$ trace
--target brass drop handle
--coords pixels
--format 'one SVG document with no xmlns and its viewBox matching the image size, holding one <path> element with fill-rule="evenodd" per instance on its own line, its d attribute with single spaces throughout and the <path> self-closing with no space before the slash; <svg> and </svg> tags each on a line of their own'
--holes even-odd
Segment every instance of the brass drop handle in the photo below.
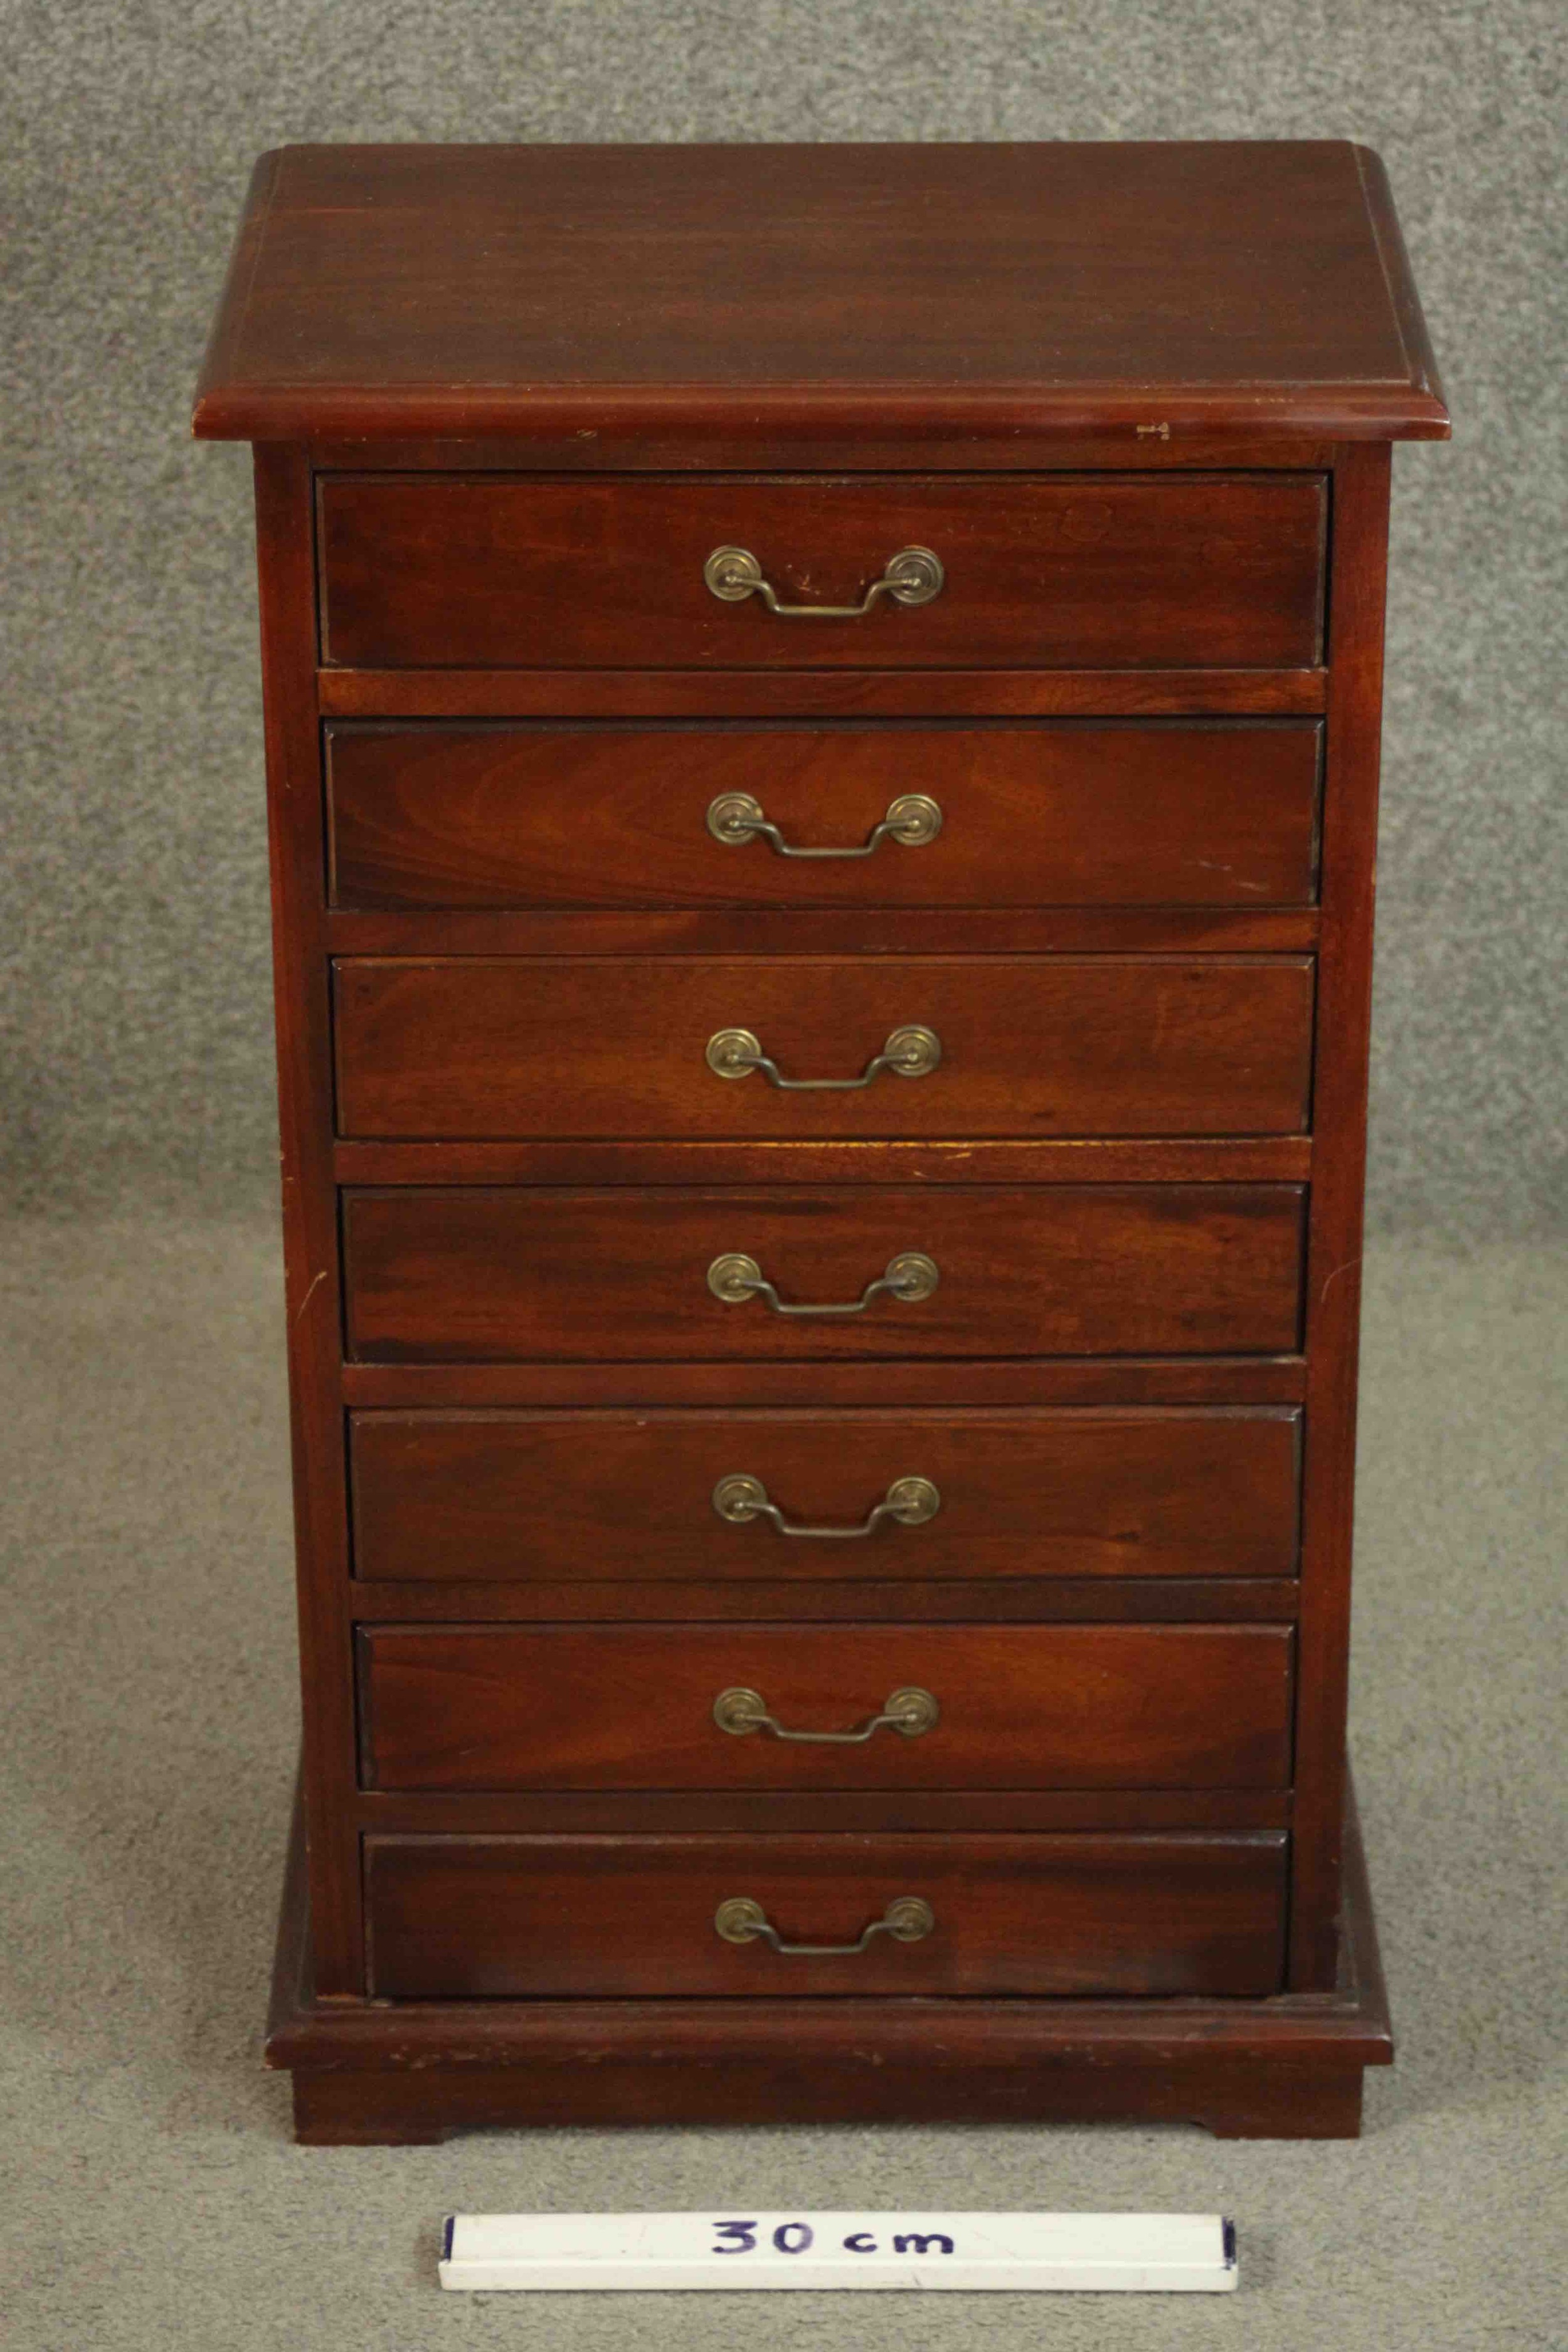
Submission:
<svg viewBox="0 0 1568 2352">
<path fill-rule="evenodd" d="M 788 1730 L 769 1712 L 760 1693 L 743 1686 L 732 1686 L 721 1692 L 713 1703 L 713 1719 L 721 1729 L 737 1738 L 762 1730 L 779 1741 L 792 1744 L 866 1745 L 879 1729 L 889 1728 L 910 1739 L 930 1731 L 940 1719 L 940 1705 L 929 1691 L 914 1685 L 893 1690 L 881 1710 L 847 1733 Z"/>
<path fill-rule="evenodd" d="M 928 1299 L 938 1286 L 939 1270 L 934 1261 L 923 1253 L 907 1250 L 889 1260 L 884 1275 L 868 1282 L 858 1299 L 846 1303 L 796 1304 L 783 1302 L 774 1285 L 763 1276 L 756 1260 L 744 1253 L 726 1253 L 714 1259 L 708 1269 L 707 1285 L 715 1297 L 726 1304 L 743 1303 L 753 1297 L 761 1297 L 773 1313 L 785 1317 L 846 1317 L 861 1314 L 883 1293 L 907 1303 Z"/>
<path fill-rule="evenodd" d="M 858 605 L 791 605 L 781 603 L 773 587 L 764 577 L 757 557 L 747 549 L 724 545 L 712 551 L 704 565 L 703 578 L 710 593 L 721 601 L 738 603 L 757 594 L 771 614 L 788 619 L 856 619 L 867 615 L 884 593 L 904 605 L 916 606 L 931 603 L 942 591 L 946 577 L 941 561 L 931 551 L 920 547 L 906 548 L 889 559 L 881 577 L 870 583 Z"/>
<path fill-rule="evenodd" d="M 763 1906 L 752 1898 L 737 1896 L 721 1901 L 714 1916 L 715 1932 L 725 1941 L 740 1946 L 762 1938 L 778 1954 L 787 1957 L 853 1957 L 864 1952 L 875 1936 L 885 1933 L 903 1944 L 921 1940 L 932 1932 L 937 1923 L 931 1907 L 921 1897 L 900 1897 L 889 1902 L 882 1917 L 868 1924 L 855 1942 L 842 1945 L 786 1944 L 768 1919 Z"/>
<path fill-rule="evenodd" d="M 850 1540 L 869 1538 L 885 1519 L 910 1528 L 927 1524 L 941 1508 L 941 1496 L 935 1484 L 921 1475 L 896 1478 L 860 1524 L 847 1526 L 820 1526 L 788 1522 L 769 1497 L 762 1481 L 748 1474 L 733 1474 L 721 1478 L 713 1490 L 712 1507 L 729 1525 L 745 1525 L 756 1519 L 767 1519 L 781 1536 L 796 1538 Z"/>
<path fill-rule="evenodd" d="M 885 838 L 910 848 L 926 845 L 939 835 L 943 822 L 941 805 L 923 793 L 897 795 L 862 845 L 845 847 L 801 847 L 787 843 L 778 826 L 768 820 L 760 803 L 749 793 L 731 791 L 716 795 L 708 807 L 706 824 L 714 838 L 727 845 L 742 845 L 754 839 L 764 839 L 780 857 L 800 860 L 857 860 L 871 856 Z"/>
<path fill-rule="evenodd" d="M 903 1024 L 889 1034 L 881 1050 L 871 1057 L 858 1076 L 838 1079 L 803 1079 L 785 1077 L 773 1059 L 763 1051 L 756 1034 L 741 1027 L 723 1028 L 710 1037 L 704 1055 L 710 1069 L 722 1079 L 740 1080 L 759 1070 L 772 1086 L 783 1091 L 851 1091 L 868 1087 L 883 1071 L 912 1079 L 927 1076 L 939 1066 L 943 1053 L 939 1036 L 922 1024 Z"/>
</svg>

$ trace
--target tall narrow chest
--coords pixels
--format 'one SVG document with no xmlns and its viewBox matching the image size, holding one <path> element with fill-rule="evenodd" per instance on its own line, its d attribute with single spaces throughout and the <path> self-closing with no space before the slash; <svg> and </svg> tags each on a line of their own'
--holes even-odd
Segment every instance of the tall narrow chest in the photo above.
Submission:
<svg viewBox="0 0 1568 2352">
<path fill-rule="evenodd" d="M 1190 2116 L 1226 2134 L 1353 2133 L 1363 2070 L 1391 2051 L 1344 1764 L 1357 1319 L 1390 443 L 1448 431 L 1382 168 L 1364 149 L 1329 143 L 792 148 L 287 148 L 258 165 L 195 411 L 198 434 L 255 442 L 305 1733 L 268 2055 L 292 2071 L 300 2137 L 379 2142 L 503 2122 Z"/>
</svg>

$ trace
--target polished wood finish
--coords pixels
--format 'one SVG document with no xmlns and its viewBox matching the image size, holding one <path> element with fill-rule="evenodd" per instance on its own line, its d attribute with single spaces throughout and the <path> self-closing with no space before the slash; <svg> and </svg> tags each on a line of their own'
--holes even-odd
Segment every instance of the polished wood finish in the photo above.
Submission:
<svg viewBox="0 0 1568 2352">
<path fill-rule="evenodd" d="M 1345 1737 L 1350 1633 L 1360 1300 L 1390 471 L 1387 448 L 1347 451 L 1336 490 L 1337 580 L 1331 727 L 1335 751 L 1325 811 L 1320 1022 L 1332 1050 L 1320 1053 L 1316 1118 L 1326 1145 L 1311 1192 L 1306 1300 L 1309 1377 L 1302 1640 L 1307 1675 L 1298 1727 L 1298 1772 L 1305 1833 L 1293 1861 L 1290 1982 L 1303 1990 L 1323 1983 L 1334 1965 L 1346 1782 Z"/>
<path fill-rule="evenodd" d="M 1300 1587 L 1294 1577 L 1040 1578 L 1014 1575 L 993 1578 L 786 1577 L 605 1580 L 586 1576 L 552 1580 L 362 1580 L 343 1601 L 356 1619 L 395 1622 L 750 1622 L 780 1620 L 795 1622 L 942 1622 L 956 1617 L 990 1623 L 1079 1622 L 1279 1622 L 1296 1618 Z"/>
<path fill-rule="evenodd" d="M 319 496 L 322 660 L 335 667 L 452 667 L 889 668 L 953 667 L 1314 666 L 1321 657 L 1326 495 L 1322 477 L 1221 474 L 1035 478 L 956 476 L 737 478 L 374 475 L 323 478 Z M 725 544 L 752 550 L 787 604 L 857 604 L 900 548 L 933 548 L 947 573 L 936 601 L 908 610 L 886 595 L 860 619 L 795 621 L 714 596 L 703 578 L 708 556 Z"/>
<path fill-rule="evenodd" d="M 349 1424 L 356 1573 L 366 1580 L 472 1582 L 858 1580 L 1292 1578 L 1298 1562 L 1300 1414 L 1293 1410 L 1060 1410 L 1027 1412 L 544 1412 L 355 1413 Z M 772 1500 L 794 1524 L 857 1526 L 896 1478 L 914 1473 L 932 1480 L 942 1499 L 938 1516 L 915 1528 L 886 1521 L 865 1541 L 789 1539 L 763 1520 L 734 1527 L 712 1507 L 717 1481 L 737 1471 L 760 1478 Z"/>
<path fill-rule="evenodd" d="M 956 1182 L 1008 1184 L 1104 1183 L 1304 1183 L 1311 1174 L 1313 1149 L 1310 1137 L 1121 1138 L 1082 1137 L 880 1139 L 690 1142 L 627 1138 L 559 1140 L 340 1139 L 333 1152 L 333 1167 L 341 1185 L 556 1185 L 567 1183 L 654 1185 L 729 1182 L 766 1183 L 781 1174 L 792 1181 L 850 1186 Z"/>
<path fill-rule="evenodd" d="M 1127 438 L 1041 428 L 996 438 L 979 429 L 924 439 L 905 430 L 840 436 L 815 428 L 759 430 L 755 424 L 696 442 L 675 432 L 646 431 L 637 437 L 637 466 L 655 472 L 931 471 L 986 470 L 1010 474 L 1052 468 L 1076 472 L 1124 471 L 1129 461 Z M 528 464 L 541 471 L 602 473 L 626 470 L 625 446 L 620 437 L 582 433 L 565 436 L 542 430 L 519 436 L 465 434 L 463 437 L 392 435 L 347 438 L 316 433 L 305 443 L 312 466 L 320 472 L 363 471 L 370 449 L 384 471 L 514 471 L 524 450 Z M 1140 470 L 1237 469 L 1299 472 L 1331 468 L 1338 454 L 1335 439 L 1247 430 L 1205 431 L 1192 426 L 1175 436 L 1137 434 L 1135 458 Z"/>
<path fill-rule="evenodd" d="M 1311 722 L 930 724 L 413 726 L 333 724 L 326 731 L 332 903 L 345 908 L 788 907 L 1307 906 L 1314 898 L 1321 728 Z M 793 845 L 851 847 L 866 841 L 895 797 L 916 788 L 938 801 L 944 822 L 935 840 L 913 851 L 888 840 L 868 860 L 785 860 L 759 840 L 737 848 L 716 840 L 705 820 L 715 796 L 747 791 Z"/>
<path fill-rule="evenodd" d="M 356 1990 L 363 1982 L 363 1908 L 358 1895 L 356 1841 L 346 1801 L 356 1774 L 351 1636 L 336 1598 L 349 1570 L 345 1469 L 336 1388 L 342 1352 L 339 1225 L 331 1168 L 332 1097 L 329 969 L 323 949 L 322 829 L 317 719 L 311 681 L 314 632 L 309 468 L 298 448 L 260 446 L 254 454 L 255 496 L 273 913 L 273 961 L 282 1181 L 281 1205 L 303 1711 L 304 1782 L 318 1982 L 324 1994 Z"/>
<path fill-rule="evenodd" d="M 786 1140 L 919 1136 L 1272 1134 L 1301 1132 L 1309 1120 L 1314 965 L 1310 959 L 860 959 L 340 960 L 334 971 L 338 1124 L 344 1137 L 372 1139 L 620 1138 Z M 757 1070 L 739 1079 L 720 1076 L 704 1058 L 710 1038 L 741 1028 L 791 1081 L 858 1078 L 899 1030 L 916 1023 L 940 1039 L 940 1064 L 917 1078 L 883 1069 L 859 1092 L 784 1090 Z"/>
<path fill-rule="evenodd" d="M 796 1627 L 789 1626 L 484 1626 L 459 1628 L 367 1626 L 359 1631 L 363 1785 L 386 1789 L 637 1788 L 729 1789 L 1282 1786 L 1289 1777 L 1292 1633 L 1282 1626 Z M 931 1691 L 942 1709 L 936 1726 L 916 1737 L 888 1727 L 858 1746 L 798 1745 L 763 1732 L 731 1735 L 714 1722 L 713 1703 L 731 1686 L 756 1691 L 787 1730 L 854 1731 L 880 1712 L 890 1693 L 910 1685 Z"/>
<path fill-rule="evenodd" d="M 1266 669 L 1195 667 L 1184 669 L 760 670 L 564 671 L 534 669 L 330 669 L 320 672 L 316 692 L 322 715 L 339 719 L 657 719 L 1043 718 L 1321 715 L 1327 704 L 1327 673 L 1316 667 Z"/>
<path fill-rule="evenodd" d="M 652 435 L 703 443 L 781 430 L 877 438 L 1055 433 L 1113 436 L 1129 449 L 1219 432 L 1443 438 L 1449 429 L 1380 161 L 1347 142 L 724 146 L 289 147 L 260 159 L 197 394 L 195 430 L 215 436 L 577 435 L 624 446 Z"/>
<path fill-rule="evenodd" d="M 293 2079 L 294 2138 L 314 2147 L 437 2145 L 454 2131 L 568 2126 L 994 2123 L 1068 2125 L 1110 2122 L 1194 2124 L 1225 2139 L 1346 2140 L 1361 2135 L 1363 2064 L 1390 2062 L 1392 2045 L 1372 2039 L 1311 2043 L 1309 2060 L 1236 2058 L 1205 2047 L 1195 2033 L 1174 2058 L 1108 2059 L 1072 2049 L 996 2058 L 1012 2019 L 977 2018 L 975 2038 L 954 2037 L 920 2003 L 921 2026 L 963 2055 L 933 2073 L 924 2051 L 886 2062 L 887 2030 L 878 2020 L 876 2072 L 865 2070 L 866 2032 L 857 2035 L 850 2065 L 779 2051 L 761 2059 L 704 2056 L 665 2030 L 662 2008 L 637 2016 L 647 2056 L 604 2059 L 594 2026 L 581 2028 L 581 2042 L 596 2046 L 576 2062 L 512 2057 L 499 2065 L 435 2066 L 420 2074 L 297 2068 Z M 1190 2000 L 1182 2005 L 1194 2028 L 1213 2020 L 1213 2006 L 1199 2018 Z M 1122 2002 L 1130 2026 L 1137 2016 L 1150 2040 L 1148 2012 Z M 858 2023 L 864 2015 L 858 2003 L 845 2005 Z"/>
<path fill-rule="evenodd" d="M 1267 1995 L 1280 1988 L 1286 1840 L 1278 1833 L 1230 1838 L 1054 1836 L 589 1839 L 369 1839 L 365 1852 L 371 1993 L 412 1999 L 625 1996 L 638 1991 L 651 1959 L 670 1996 L 855 1998 L 877 1996 Z M 785 1941 L 848 1944 L 902 1895 L 929 1903 L 936 1924 L 918 1943 L 880 1936 L 853 1958 L 788 1958 L 762 1942 L 726 1943 L 713 1927 L 718 1906 L 738 1893 L 753 1898 Z"/>
<path fill-rule="evenodd" d="M 724 1407 L 1079 1405 L 1294 1404 L 1305 1399 L 1307 1381 L 1305 1357 L 1291 1352 L 1260 1355 L 977 1358 L 868 1357 L 748 1362 L 737 1359 L 663 1362 L 649 1359 L 626 1360 L 343 1362 L 339 1386 L 343 1402 L 360 1408 L 712 1405 Z"/>
<path fill-rule="evenodd" d="M 379 2005 L 323 2000 L 315 1988 L 298 1821 L 286 1874 L 268 2039 L 268 2063 L 293 2069 L 296 2136 L 316 2145 L 435 2141 L 459 2128 L 596 2124 L 1150 2120 L 1201 2123 L 1219 2137 L 1354 2137 L 1360 2129 L 1362 2068 L 1391 2063 L 1393 2048 L 1369 1893 L 1352 1811 L 1346 1827 L 1344 1927 L 1334 1982 L 1319 1992 L 1264 1998 L 814 2000 L 776 1996 L 714 2002 L 696 1999 L 420 2001 L 389 2012 Z"/>
<path fill-rule="evenodd" d="M 1292 1811 L 1290 1790 L 1183 1788 L 1163 1790 L 707 1790 L 701 1795 L 701 1832 L 751 1837 L 846 1832 L 857 1836 L 882 1834 L 1212 1832 L 1226 1833 L 1289 1828 Z M 504 1792 L 361 1790 L 351 1807 L 365 1835 L 474 1836 L 689 1836 L 694 1831 L 692 1797 L 686 1790 L 513 1790 Z"/>
<path fill-rule="evenodd" d="M 305 1720 L 304 1822 L 290 1874 L 271 2057 L 294 2068 L 300 2137 L 354 2141 L 528 2122 L 1198 2116 L 1221 2132 L 1352 2133 L 1362 2070 L 1390 2054 L 1363 1880 L 1343 1806 L 1357 1305 L 1389 439 L 1448 430 L 1380 165 L 1347 144 L 1115 147 L 286 151 L 261 167 L 197 403 L 197 430 L 256 437 Z M 801 1999 L 760 1948 L 723 1949 L 680 1906 L 716 1853 L 781 1864 L 769 1889 L 808 1937 L 896 1854 L 946 1873 L 935 1937 L 830 1962 L 845 1990 Z M 710 597 L 700 566 L 721 541 L 751 545 L 786 598 L 850 600 L 904 543 L 937 546 L 949 573 L 934 603 L 803 623 Z M 940 1071 L 824 1097 L 710 1076 L 707 1024 L 749 1026 L 790 1075 L 847 1076 L 904 1020 L 942 1034 Z M 945 812 L 936 843 L 838 864 L 712 841 L 707 804 L 739 787 L 803 845 L 862 840 L 897 791 L 928 790 Z M 717 1730 L 714 1689 L 746 1681 L 791 1723 L 859 1725 L 915 1667 L 941 1692 L 934 1729 L 825 1747 Z M 849 1302 L 904 1248 L 938 1259 L 936 1294 L 821 1322 L 710 1297 L 710 1258 L 747 1250 L 788 1302 Z M 796 1521 L 858 1524 L 897 1475 L 937 1479 L 936 1517 L 845 1543 L 721 1521 L 712 1485 L 744 1470 Z M 651 1941 L 624 1932 L 629 1893 L 664 1923 Z"/>
<path fill-rule="evenodd" d="M 866 1188 L 852 1192 L 804 1185 L 770 1191 L 471 1188 L 345 1192 L 342 1202 L 346 1326 L 350 1356 L 363 1360 L 502 1360 L 531 1357 L 748 1360 L 1270 1351 L 1293 1349 L 1299 1341 L 1302 1195 L 1296 1186 L 1204 1185 Z M 795 1319 L 771 1311 L 760 1297 L 727 1304 L 708 1288 L 708 1267 L 725 1253 L 750 1255 L 788 1305 L 854 1302 L 904 1252 L 929 1255 L 942 1277 L 932 1296 L 908 1302 L 882 1293 L 861 1316 Z"/>
<path fill-rule="evenodd" d="M 1290 952 L 1315 949 L 1321 929 L 1318 910 L 1097 908 L 1086 908 L 679 909 L 329 910 L 328 942 L 341 954 L 413 955 L 659 955 L 700 950 L 720 955 L 907 953 L 911 954 Z"/>
</svg>

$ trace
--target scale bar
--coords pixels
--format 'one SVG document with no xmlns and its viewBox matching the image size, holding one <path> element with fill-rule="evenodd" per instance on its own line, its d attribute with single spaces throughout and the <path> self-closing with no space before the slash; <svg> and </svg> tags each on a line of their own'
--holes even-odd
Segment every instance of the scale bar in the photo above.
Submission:
<svg viewBox="0 0 1568 2352">
<path fill-rule="evenodd" d="M 1234 2225 L 1222 2216 L 1012 2212 L 747 2211 L 744 2208 L 725 2212 L 458 2215 L 447 2221 L 439 2275 L 443 2288 L 463 2291 L 673 2291 L 1231 2292 L 1238 2285 Z"/>
</svg>

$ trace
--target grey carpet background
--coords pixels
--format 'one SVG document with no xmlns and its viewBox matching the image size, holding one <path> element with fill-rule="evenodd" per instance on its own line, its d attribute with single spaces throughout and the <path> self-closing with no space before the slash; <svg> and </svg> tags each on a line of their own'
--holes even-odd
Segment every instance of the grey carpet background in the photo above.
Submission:
<svg viewBox="0 0 1568 2352">
<path fill-rule="evenodd" d="M 20 1213 L 0 1221 L 0 1563 L 9 1592 L 0 2173 L 0 2299 L 21 2352 L 486 2344 L 718 2347 L 921 2344 L 1371 2352 L 1562 2352 L 1562 1811 L 1558 1768 L 1568 1262 L 1546 1232 L 1563 1218 L 1565 857 L 1556 811 L 1564 596 L 1561 72 L 1554 0 L 0 0 L 9 74 L 0 122 L 7 217 L 5 608 L 11 660 L 0 782 L 0 1193 Z M 258 720 L 247 453 L 188 443 L 188 395 L 253 154 L 285 140 L 1174 137 L 1352 135 L 1386 157 L 1459 428 L 1454 445 L 1398 454 L 1352 1730 L 1403 2057 L 1368 2086 L 1369 2137 L 1351 2146 L 1222 2145 L 1187 2129 L 493 2135 L 413 2151 L 295 2151 L 257 2050 L 296 1735 Z M 704 2203 L 712 2197 L 1232 2210 L 1241 2226 L 1245 2289 L 1236 2299 L 842 2301 L 443 2301 L 431 2269 L 444 2210 Z"/>
<path fill-rule="evenodd" d="M 1568 2061 L 1562 1770 L 1568 1248 L 1497 1242 L 1462 1255 L 1386 1238 L 1369 1253 L 1352 1739 L 1400 2059 L 1367 2078 L 1366 2137 L 1353 2144 L 1222 2143 L 1190 2126 L 595 2131 L 467 2135 L 432 2150 L 296 2150 L 287 2139 L 287 2087 L 258 2063 L 296 1733 L 280 1289 L 269 1219 L 0 1220 L 0 1464 L 14 1616 L 0 1968 L 0 2265 L 15 2352 L 428 2352 L 477 2345 L 548 2352 L 1568 2352 L 1562 2251 L 1568 2239 Z M 1238 2221 L 1242 2292 L 1210 2297 L 441 2296 L 433 2272 L 444 2212 L 710 2206 L 731 2212 L 797 2203 L 1226 2211 Z"/>
<path fill-rule="evenodd" d="M 1567 468 L 1561 388 L 1568 247 L 1561 209 L 1562 51 L 1555 0 L 7 0 L 7 47 L 16 62 L 0 152 L 13 230 L 9 336 L 16 390 L 0 454 L 14 530 L 5 572 L 16 676 L 1 791 L 7 844 L 0 934 L 4 1077 L 0 1176 L 26 1201 L 100 1201 L 148 1181 L 227 1202 L 268 1196 L 273 1169 L 261 784 L 246 451 L 188 443 L 188 396 L 252 158 L 283 140 L 522 140 L 1354 136 L 1380 148 L 1390 170 L 1459 431 L 1454 444 L 1398 453 L 1371 1207 L 1373 1226 L 1524 1234 L 1567 1216 L 1568 1062 L 1559 1040 L 1568 950 L 1568 855 L 1553 802 L 1562 757 Z"/>
</svg>

